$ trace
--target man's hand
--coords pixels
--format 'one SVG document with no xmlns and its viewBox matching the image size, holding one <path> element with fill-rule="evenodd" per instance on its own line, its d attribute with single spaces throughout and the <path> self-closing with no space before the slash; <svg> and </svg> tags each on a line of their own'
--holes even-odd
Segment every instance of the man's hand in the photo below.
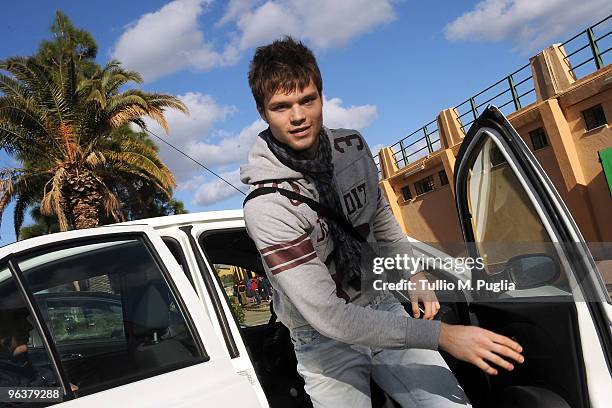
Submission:
<svg viewBox="0 0 612 408">
<path fill-rule="evenodd" d="M 419 302 L 422 302 L 424 306 L 424 314 L 423 319 L 428 320 L 432 320 L 441 308 L 434 291 L 428 289 L 426 285 L 427 278 L 423 272 L 421 272 L 414 275 L 410 278 L 410 282 L 413 282 L 416 289 L 409 291 L 409 296 L 411 301 L 413 316 L 417 319 L 420 315 Z"/>
<path fill-rule="evenodd" d="M 440 329 L 440 335 L 438 343 L 440 348 L 448 352 L 456 358 L 473 364 L 488 374 L 493 375 L 497 375 L 498 371 L 489 364 L 490 363 L 510 371 L 514 370 L 514 366 L 510 361 L 512 360 L 519 363 L 523 363 L 522 348 L 518 343 L 505 336 L 499 335 L 493 332 L 474 326 L 449 325 L 443 323 Z"/>
</svg>

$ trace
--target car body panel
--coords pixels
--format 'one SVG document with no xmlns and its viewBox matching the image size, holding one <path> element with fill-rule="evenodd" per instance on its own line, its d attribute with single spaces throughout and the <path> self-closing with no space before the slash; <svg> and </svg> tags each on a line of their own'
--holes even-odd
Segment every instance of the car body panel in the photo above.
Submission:
<svg viewBox="0 0 612 408">
<path fill-rule="evenodd" d="M 211 279 L 216 298 L 224 299 L 225 294 L 214 273 L 214 267 L 206 257 L 199 244 L 201 234 L 209 231 L 245 228 L 242 210 L 228 210 L 201 213 L 185 214 L 147 219 L 147 224 L 154 228 L 158 234 L 164 237 L 172 237 L 178 240 L 186 256 L 189 269 L 199 297 L 211 317 L 216 315 L 216 306 L 204 280 L 206 273 Z M 234 320 L 232 312 L 227 302 L 220 302 L 226 325 L 230 332 L 231 340 L 237 349 L 237 356 L 231 356 L 227 346 L 223 350 L 230 359 L 236 373 L 247 378 L 255 391 L 258 399 L 262 405 L 267 404 L 265 395 L 256 374 L 241 333 L 239 324 Z M 211 322 L 218 339 L 228 340 L 222 326 L 223 322 L 218 318 L 211 318 Z M 193 250 L 189 237 L 193 237 L 197 245 L 198 254 Z M 197 256 L 201 256 L 205 266 L 203 271 L 198 264 Z M 138 220 L 118 225 L 134 225 L 140 223 L 144 220 Z"/>
<path fill-rule="evenodd" d="M 121 406 L 129 404 L 136 406 L 165 406 L 184 407 L 211 403 L 220 406 L 230 406 L 239 400 L 240 406 L 251 407 L 268 406 L 259 401 L 249 379 L 236 372 L 214 330 L 209 314 L 180 267 L 156 231 L 148 225 L 131 224 L 108 226 L 94 229 L 80 230 L 51 234 L 22 241 L 0 248 L 0 259 L 5 259 L 34 251 L 56 244 L 62 244 L 83 239 L 111 239 L 134 233 L 140 234 L 149 240 L 177 290 L 176 296 L 180 297 L 186 307 L 185 313 L 188 313 L 208 356 L 207 361 L 88 395 L 60 404 L 62 406 Z"/>
</svg>

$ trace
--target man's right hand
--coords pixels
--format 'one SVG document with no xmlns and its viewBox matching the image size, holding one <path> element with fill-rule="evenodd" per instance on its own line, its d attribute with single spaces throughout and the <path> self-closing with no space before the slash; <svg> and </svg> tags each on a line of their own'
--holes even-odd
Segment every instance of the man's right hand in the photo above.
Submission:
<svg viewBox="0 0 612 408">
<path fill-rule="evenodd" d="M 473 364 L 481 369 L 488 374 L 496 376 L 499 372 L 488 363 L 491 363 L 510 371 L 514 369 L 514 365 L 510 361 L 512 360 L 519 363 L 523 363 L 522 348 L 518 343 L 507 337 L 476 326 L 471 326 L 451 325 L 443 323 L 440 329 L 440 335 L 438 340 L 439 348 L 449 353 L 456 358 Z"/>
</svg>

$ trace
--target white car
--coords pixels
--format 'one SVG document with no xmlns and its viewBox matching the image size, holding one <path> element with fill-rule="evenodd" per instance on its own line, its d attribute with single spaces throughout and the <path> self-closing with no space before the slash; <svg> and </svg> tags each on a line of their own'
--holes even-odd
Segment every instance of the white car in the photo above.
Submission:
<svg viewBox="0 0 612 408">
<path fill-rule="evenodd" d="M 264 307 L 248 306 L 252 323 L 239 324 L 215 265 L 229 265 L 263 275 L 261 258 L 245 230 L 242 211 L 236 210 L 171 216 L 43 236 L 0 247 L 0 338 L 28 333 L 27 370 L 17 370 L 14 363 L 0 361 L 0 403 L 10 401 L 38 401 L 69 407 L 181 407 L 204 406 L 235 407 L 311 407 L 299 376 L 288 332 Z M 439 316 L 449 323 L 478 325 L 517 339 L 524 346 L 525 363 L 495 377 L 487 376 L 476 368 L 443 354 L 475 407 L 539 407 L 606 408 L 612 402 L 612 306 L 593 260 L 565 205 L 517 133 L 495 108 L 489 108 L 476 122 L 463 142 L 455 168 L 455 192 L 464 236 L 470 256 L 485 256 L 488 264 L 465 275 L 437 269 L 430 273 L 446 281 L 481 280 L 494 283 L 506 278 L 516 284 L 516 289 L 496 294 L 474 291 L 459 294 L 464 298 L 446 302 Z M 507 235 L 560 244 L 543 247 L 537 244 L 523 253 L 493 251 L 491 242 L 502 242 Z M 15 393 L 16 386 L 54 388 L 57 394 Z M 373 407 L 395 406 L 374 384 Z M 445 255 L 413 239 L 417 251 L 432 256 Z M 11 322 L 12 335 L 2 325 Z"/>
</svg>

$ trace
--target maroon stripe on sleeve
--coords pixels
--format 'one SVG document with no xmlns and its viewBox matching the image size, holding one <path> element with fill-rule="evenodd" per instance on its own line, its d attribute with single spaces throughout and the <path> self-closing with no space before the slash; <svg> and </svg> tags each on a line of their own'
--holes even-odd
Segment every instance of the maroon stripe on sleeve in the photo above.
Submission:
<svg viewBox="0 0 612 408">
<path fill-rule="evenodd" d="M 297 238 L 291 241 L 277 244 L 266 247 L 260 250 L 260 253 L 263 255 L 269 252 L 274 251 L 281 248 L 284 248 L 295 245 L 303 240 L 308 237 L 308 233 L 304 233 L 304 234 Z"/>
<path fill-rule="evenodd" d="M 272 270 L 273 275 L 275 275 L 279 273 L 295 267 L 305 263 L 317 257 L 317 256 L 316 252 L 314 252 L 309 255 L 299 259 L 293 262 L 278 267 Z"/>
<path fill-rule="evenodd" d="M 277 250 L 264 256 L 264 259 L 269 268 L 272 269 L 278 266 L 295 260 L 314 251 L 314 249 L 309 237 L 306 237 L 303 241 L 295 245 Z"/>
</svg>

